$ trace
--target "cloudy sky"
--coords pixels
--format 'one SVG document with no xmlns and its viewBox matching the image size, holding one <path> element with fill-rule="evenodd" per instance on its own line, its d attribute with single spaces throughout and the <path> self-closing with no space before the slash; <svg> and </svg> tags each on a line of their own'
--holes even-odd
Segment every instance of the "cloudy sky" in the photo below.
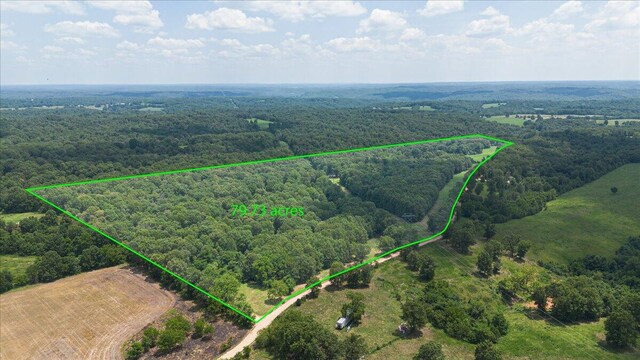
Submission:
<svg viewBox="0 0 640 360">
<path fill-rule="evenodd" d="M 428 1 L 392 2 L 342 1 L 320 2 L 292 1 L 175 1 L 1 1 L 1 84 L 251 83 L 356 83 L 553 80 L 640 80 L 640 1 L 529 1 Z"/>
</svg>

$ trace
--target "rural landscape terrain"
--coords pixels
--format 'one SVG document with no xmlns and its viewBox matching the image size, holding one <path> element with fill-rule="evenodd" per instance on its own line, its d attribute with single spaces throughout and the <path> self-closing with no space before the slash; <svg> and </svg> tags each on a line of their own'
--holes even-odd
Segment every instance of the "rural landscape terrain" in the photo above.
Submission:
<svg viewBox="0 0 640 360">
<path fill-rule="evenodd" d="M 1 1 L 0 116 L 0 359 L 102 359 L 133 360 L 222 359 L 247 360 L 640 359 L 640 4 L 632 1 L 491 2 L 483 1 L 261 1 L 227 2 L 127 1 Z"/>
</svg>

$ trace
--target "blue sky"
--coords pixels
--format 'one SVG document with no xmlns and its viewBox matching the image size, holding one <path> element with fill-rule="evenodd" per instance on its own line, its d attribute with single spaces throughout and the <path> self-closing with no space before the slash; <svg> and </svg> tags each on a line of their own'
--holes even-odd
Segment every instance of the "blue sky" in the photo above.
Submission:
<svg viewBox="0 0 640 360">
<path fill-rule="evenodd" d="M 419 1 L 401 2 L 333 1 L 329 2 L 283 1 L 192 1 L 1 1 L 1 56 L 0 79 L 2 84 L 252 83 L 364 83 L 569 80 L 640 80 L 640 1 L 616 1 Z"/>
</svg>

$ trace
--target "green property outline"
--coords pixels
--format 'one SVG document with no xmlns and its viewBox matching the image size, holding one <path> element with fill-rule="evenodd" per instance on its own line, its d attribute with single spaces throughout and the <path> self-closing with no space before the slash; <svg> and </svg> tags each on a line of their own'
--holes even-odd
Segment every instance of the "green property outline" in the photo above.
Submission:
<svg viewBox="0 0 640 360">
<path fill-rule="evenodd" d="M 513 142 L 480 134 L 465 135 L 375 146 L 332 151 L 267 159 L 176 170 L 107 178 L 26 188 L 26 192 L 99 234 L 110 240 L 177 279 L 210 298 L 217 301 L 227 308 L 248 319 L 254 323 L 258 323 L 291 298 L 295 297 L 307 290 L 340 275 L 376 261 L 393 253 L 401 250 L 433 239 L 443 234 L 449 227 L 452 221 L 455 209 L 469 181 L 480 167 L 504 149 L 514 144 Z M 34 192 L 36 191 L 55 188 L 106 182 L 140 178 L 206 170 L 282 161 L 309 158 L 327 155 L 348 153 L 438 142 L 464 139 L 479 138 L 502 143 L 493 153 L 480 162 L 470 171 L 469 175 L 465 180 L 452 206 L 447 223 L 443 230 L 426 238 L 417 240 L 388 251 L 332 275 L 327 276 L 294 292 L 282 300 L 263 315 L 256 319 L 248 315 L 190 282 L 142 254 L 64 209 Z"/>
</svg>

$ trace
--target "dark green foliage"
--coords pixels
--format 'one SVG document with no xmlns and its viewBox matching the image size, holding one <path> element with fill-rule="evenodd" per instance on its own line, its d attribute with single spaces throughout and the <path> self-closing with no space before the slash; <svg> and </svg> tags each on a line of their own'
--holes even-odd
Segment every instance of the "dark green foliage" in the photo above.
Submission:
<svg viewBox="0 0 640 360">
<path fill-rule="evenodd" d="M 605 322 L 606 343 L 617 348 L 623 348 L 635 345 L 638 335 L 638 324 L 632 313 L 623 309 L 619 309 L 613 311 L 608 317 Z"/>
<path fill-rule="evenodd" d="M 562 321 L 589 321 L 596 320 L 602 316 L 606 316 L 611 309 L 613 298 L 611 287 L 603 281 L 584 276 L 568 277 L 560 282 L 535 290 L 532 296 L 539 308 L 544 310 L 546 306 L 546 299 L 550 296 L 553 300 L 553 307 L 550 314 Z"/>
<path fill-rule="evenodd" d="M 611 191 L 614 195 L 615 194 L 618 192 L 618 188 L 614 186 L 615 187 L 611 187 Z"/>
<path fill-rule="evenodd" d="M 367 345 L 365 340 L 362 336 L 352 333 L 343 340 L 342 345 L 344 352 L 344 360 L 358 360 L 362 358 L 367 352 Z"/>
<path fill-rule="evenodd" d="M 309 297 L 312 298 L 316 298 L 319 296 L 320 292 L 320 284 L 317 284 L 310 288 Z M 320 279 L 316 276 L 313 276 L 306 282 L 307 286 L 317 283 Z"/>
<path fill-rule="evenodd" d="M 157 342 L 158 348 L 161 353 L 167 353 L 173 350 L 178 347 L 182 344 L 186 337 L 185 332 L 180 330 L 174 329 L 164 329 L 159 335 Z"/>
<path fill-rule="evenodd" d="M 136 360 L 141 357 L 145 350 L 142 344 L 138 341 L 134 341 L 136 342 L 131 343 L 126 353 L 126 360 Z"/>
<path fill-rule="evenodd" d="M 193 325 L 194 330 L 194 334 L 192 335 L 196 338 L 199 338 L 211 336 L 212 333 L 213 335 L 214 330 L 213 326 L 203 319 L 201 318 L 195 321 Z"/>
<path fill-rule="evenodd" d="M 341 312 L 343 317 L 349 316 L 356 324 L 360 322 L 362 317 L 365 313 L 366 307 L 364 301 L 364 297 L 361 293 L 349 292 L 346 297 L 350 300 L 350 303 L 343 304 Z"/>
<path fill-rule="evenodd" d="M 455 224 L 451 226 L 445 235 L 451 245 L 454 249 L 460 253 L 465 254 L 469 254 L 469 247 L 476 243 L 475 238 L 478 232 L 477 223 L 466 223 L 462 225 Z"/>
<path fill-rule="evenodd" d="M 0 293 L 2 293 L 11 290 L 13 287 L 13 275 L 8 270 L 4 269 L 0 272 Z"/>
<path fill-rule="evenodd" d="M 368 287 L 372 279 L 373 273 L 373 265 L 365 265 L 350 271 L 340 276 L 346 283 L 347 287 L 353 288 Z"/>
<path fill-rule="evenodd" d="M 486 240 L 490 240 L 496 233 L 496 229 L 495 224 L 489 223 L 488 222 L 485 226 L 483 236 Z"/>
<path fill-rule="evenodd" d="M 482 342 L 476 347 L 475 354 L 475 360 L 500 360 L 503 358 L 497 350 L 496 350 L 491 342 Z"/>
<path fill-rule="evenodd" d="M 46 282 L 50 282 L 61 278 L 79 273 L 81 269 L 78 258 L 73 256 L 60 256 L 56 251 L 49 251 L 35 261 L 32 265 L 27 268 L 27 275 L 31 282 L 31 283 Z"/>
<path fill-rule="evenodd" d="M 141 342 L 145 351 L 146 351 L 156 346 L 158 338 L 160 331 L 154 327 L 149 327 L 144 330 L 143 335 Z"/>
<path fill-rule="evenodd" d="M 490 276 L 492 274 L 493 270 L 493 260 L 491 255 L 486 251 L 481 251 L 478 255 L 476 265 L 477 267 L 479 272 L 486 276 Z"/>
<path fill-rule="evenodd" d="M 189 332 L 191 329 L 191 324 L 183 315 L 179 314 L 175 314 L 165 321 L 165 329 L 176 330 L 181 331 L 185 333 Z"/>
<path fill-rule="evenodd" d="M 414 305 L 423 308 L 429 322 L 435 327 L 442 329 L 452 337 L 472 343 L 479 343 L 483 341 L 495 341 L 500 337 L 506 335 L 509 328 L 505 318 L 500 314 L 491 314 L 482 303 L 477 302 L 465 301 L 456 295 L 447 282 L 440 280 L 429 282 L 425 287 L 420 299 Z"/>
<path fill-rule="evenodd" d="M 516 248 L 516 252 L 515 257 L 518 259 L 523 259 L 530 248 L 532 244 L 528 241 L 521 241 L 517 244 Z"/>
<path fill-rule="evenodd" d="M 423 251 L 420 255 L 420 262 L 419 273 L 421 280 L 426 281 L 430 281 L 434 278 L 435 274 L 436 265 L 432 258 L 425 253 Z"/>
<path fill-rule="evenodd" d="M 413 360 L 446 360 L 442 350 L 442 344 L 432 341 L 422 345 L 421 346 L 418 352 L 413 358 Z"/>
<path fill-rule="evenodd" d="M 421 299 L 417 297 L 411 297 L 402 304 L 402 313 L 401 317 L 406 323 L 411 331 L 415 331 L 420 329 L 425 326 L 428 320 L 427 315 L 427 309 L 424 305 Z"/>
<path fill-rule="evenodd" d="M 256 341 L 256 346 L 264 349 L 270 353 L 273 357 L 280 359 L 306 359 L 331 360 L 340 358 L 342 351 L 342 346 L 337 336 L 317 322 L 311 315 L 306 315 L 294 310 L 290 310 L 275 319 L 271 325 L 260 333 Z"/>
<path fill-rule="evenodd" d="M 268 289 L 268 297 L 271 299 L 275 299 L 280 298 L 290 293 L 291 290 L 284 281 L 280 280 L 273 280 L 269 282 Z"/>
</svg>

